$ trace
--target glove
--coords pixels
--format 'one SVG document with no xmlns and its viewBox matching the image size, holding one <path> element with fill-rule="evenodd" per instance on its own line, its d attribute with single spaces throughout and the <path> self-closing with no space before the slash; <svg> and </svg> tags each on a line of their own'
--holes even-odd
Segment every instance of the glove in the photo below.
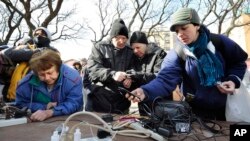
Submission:
<svg viewBox="0 0 250 141">
<path fill-rule="evenodd" d="M 127 74 L 125 72 L 121 72 L 119 71 L 115 73 L 112 78 L 116 81 L 118 82 L 122 82 L 123 80 L 127 78 Z"/>
</svg>

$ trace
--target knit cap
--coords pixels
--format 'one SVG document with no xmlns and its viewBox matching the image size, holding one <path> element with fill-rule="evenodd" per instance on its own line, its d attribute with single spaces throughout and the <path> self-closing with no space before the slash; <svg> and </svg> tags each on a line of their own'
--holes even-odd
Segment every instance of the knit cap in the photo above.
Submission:
<svg viewBox="0 0 250 141">
<path fill-rule="evenodd" d="M 172 19 L 170 29 L 171 31 L 175 31 L 175 26 L 180 25 L 184 25 L 189 24 L 191 23 L 200 25 L 200 19 L 197 13 L 194 9 L 190 8 L 182 8 L 178 10 L 172 15 Z"/>
<path fill-rule="evenodd" d="M 127 37 L 128 39 L 128 30 L 123 20 L 119 18 L 120 19 L 116 19 L 113 23 L 111 30 L 110 37 L 111 39 L 115 37 L 115 36 L 122 35 Z"/>
<path fill-rule="evenodd" d="M 134 31 L 130 39 L 130 45 L 132 45 L 134 43 L 139 43 L 148 44 L 148 41 L 145 33 L 139 31 L 135 31 L 135 33 Z"/>
<path fill-rule="evenodd" d="M 37 30 L 42 30 L 46 33 L 47 37 L 47 38 L 51 40 L 52 36 L 51 38 L 51 34 L 47 28 L 43 27 L 37 27 L 33 32 L 33 37 L 35 33 Z"/>
</svg>

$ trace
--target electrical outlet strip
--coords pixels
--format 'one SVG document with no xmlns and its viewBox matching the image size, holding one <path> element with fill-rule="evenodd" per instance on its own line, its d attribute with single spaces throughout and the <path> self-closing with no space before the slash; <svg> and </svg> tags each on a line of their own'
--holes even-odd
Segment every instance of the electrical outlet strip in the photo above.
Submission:
<svg viewBox="0 0 250 141">
<path fill-rule="evenodd" d="M 27 123 L 27 118 L 25 117 L 21 118 L 18 118 L 14 119 L 16 118 L 8 119 L 4 119 L 0 120 L 0 127 L 3 127 L 15 125 Z"/>
</svg>

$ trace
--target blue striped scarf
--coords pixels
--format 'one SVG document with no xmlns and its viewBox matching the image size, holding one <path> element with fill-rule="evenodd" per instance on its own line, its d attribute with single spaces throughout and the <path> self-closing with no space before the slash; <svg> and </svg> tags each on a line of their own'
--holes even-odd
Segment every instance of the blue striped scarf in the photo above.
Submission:
<svg viewBox="0 0 250 141">
<path fill-rule="evenodd" d="M 203 86 L 214 86 L 219 79 L 224 75 L 223 71 L 223 67 L 222 64 L 218 58 L 207 48 L 208 41 L 210 40 L 209 37 L 209 31 L 203 26 L 201 26 L 200 33 L 198 38 L 195 42 L 188 45 L 190 51 L 194 53 L 194 54 L 198 59 L 197 67 L 200 80 L 200 84 Z"/>
</svg>

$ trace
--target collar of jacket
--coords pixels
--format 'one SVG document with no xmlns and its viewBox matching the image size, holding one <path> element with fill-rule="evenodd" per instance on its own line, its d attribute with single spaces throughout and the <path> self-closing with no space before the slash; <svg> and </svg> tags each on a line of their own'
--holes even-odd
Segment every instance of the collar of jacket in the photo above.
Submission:
<svg viewBox="0 0 250 141">
<path fill-rule="evenodd" d="M 32 75 L 32 76 L 29 82 L 31 84 L 38 87 L 38 86 L 42 84 L 42 80 L 41 82 L 39 78 L 37 75 Z M 61 73 L 62 75 L 61 71 L 62 72 L 60 69 L 59 77 L 57 81 L 56 80 L 56 85 L 54 86 L 59 85 L 63 84 L 62 83 L 62 77 Z"/>
<path fill-rule="evenodd" d="M 193 57 L 191 58 L 197 59 L 197 57 L 190 51 L 186 48 L 184 47 L 183 49 L 186 56 Z M 207 43 L 207 47 L 214 55 L 215 53 L 215 47 L 211 41 L 209 41 L 208 45 Z"/>
</svg>

